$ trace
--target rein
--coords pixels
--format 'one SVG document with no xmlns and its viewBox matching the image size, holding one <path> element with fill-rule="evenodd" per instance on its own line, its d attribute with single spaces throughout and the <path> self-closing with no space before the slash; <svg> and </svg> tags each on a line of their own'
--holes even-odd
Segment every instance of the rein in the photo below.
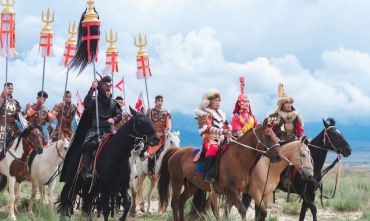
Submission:
<svg viewBox="0 0 370 221">
<path fill-rule="evenodd" d="M 236 139 L 238 138 L 232 137 L 229 141 L 237 144 L 248 149 L 249 149 L 259 152 L 263 154 L 266 154 L 269 149 L 274 148 L 280 146 L 278 142 L 270 147 L 269 147 L 260 140 L 257 135 L 255 131 L 255 128 L 253 128 L 253 131 L 254 135 L 258 142 L 256 146 L 256 148 L 250 146 L 239 142 Z M 265 151 L 257 149 L 257 148 L 259 144 L 262 144 L 265 148 L 266 146 L 267 151 Z"/>
<path fill-rule="evenodd" d="M 58 141 L 55 142 L 57 142 L 55 146 L 56 150 L 57 150 L 58 156 L 59 157 L 62 159 L 62 162 L 58 164 L 57 170 L 56 170 L 46 183 L 43 184 L 45 185 L 49 185 L 61 172 L 61 165 L 64 163 L 65 159 L 60 153 L 59 149 L 58 148 Z"/>
</svg>

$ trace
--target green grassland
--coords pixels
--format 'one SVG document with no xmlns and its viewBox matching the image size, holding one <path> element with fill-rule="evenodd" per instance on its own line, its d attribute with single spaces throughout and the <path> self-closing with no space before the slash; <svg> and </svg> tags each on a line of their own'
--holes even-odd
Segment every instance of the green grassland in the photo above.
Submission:
<svg viewBox="0 0 370 221">
<path fill-rule="evenodd" d="M 318 210 L 318 216 L 319 220 L 333 220 L 332 216 L 334 215 L 336 220 L 362 220 L 360 221 L 370 220 L 370 168 L 343 168 L 341 174 L 335 198 L 330 200 L 324 200 L 324 209 L 320 204 L 317 196 L 316 203 Z M 16 213 L 18 221 L 28 221 L 32 220 L 39 221 L 48 221 L 61 220 L 53 205 L 42 205 L 40 201 L 36 200 L 32 213 L 27 213 L 27 207 L 29 202 L 30 190 L 30 184 L 25 182 L 22 186 L 22 196 L 20 201 L 17 205 L 18 212 Z M 290 202 L 285 202 L 286 194 L 278 191 L 276 204 L 271 204 L 268 210 L 269 214 L 267 220 L 274 221 L 284 218 L 284 220 L 297 220 L 300 210 L 300 202 L 298 196 L 292 195 Z M 139 213 L 137 217 L 130 217 L 129 220 L 172 220 L 171 208 L 168 208 L 166 213 Z M 324 194 L 330 196 L 334 190 L 335 178 L 335 169 L 324 178 Z M 0 195 L 0 220 L 9 220 L 5 211 L 8 200 L 8 196 L 7 191 L 3 191 Z M 67 219 L 72 221 L 89 220 L 88 218 L 82 216 L 77 212 L 75 215 Z M 239 215 L 236 213 L 231 215 L 229 219 L 223 218 L 220 220 L 240 220 Z M 55 198 L 61 190 L 62 185 L 58 184 L 55 191 Z M 190 212 L 190 201 L 186 206 L 186 212 Z M 207 216 L 209 221 L 214 219 L 210 212 Z M 306 220 L 311 220 L 310 212 L 308 210 Z M 155 192 L 152 202 L 158 200 Z M 102 220 L 102 218 L 93 217 L 92 220 Z M 110 220 L 117 220 L 116 216 Z M 254 211 L 249 212 L 254 214 Z"/>
</svg>

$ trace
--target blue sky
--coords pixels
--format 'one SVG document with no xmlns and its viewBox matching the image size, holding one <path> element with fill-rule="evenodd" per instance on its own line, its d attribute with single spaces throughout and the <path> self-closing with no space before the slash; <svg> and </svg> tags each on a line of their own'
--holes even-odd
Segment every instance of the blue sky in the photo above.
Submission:
<svg viewBox="0 0 370 221">
<path fill-rule="evenodd" d="M 148 51 L 151 56 L 152 69 L 154 77 L 149 80 L 150 97 L 160 94 L 165 96 L 166 106 L 171 110 L 191 114 L 200 101 L 202 92 L 208 88 L 218 88 L 223 94 L 223 109 L 230 114 L 239 90 L 238 79 L 240 75 L 245 76 L 247 85 L 246 91 L 252 103 L 253 112 L 260 118 L 275 108 L 278 82 L 284 83 L 287 93 L 296 99 L 295 106 L 301 113 L 306 122 L 319 122 L 322 117 L 335 116 L 341 123 L 362 124 L 370 125 L 370 63 L 369 48 L 370 31 L 368 27 L 370 2 L 357 0 L 347 1 L 342 0 L 332 1 L 271 0 L 267 1 L 255 0 L 207 0 L 203 1 L 189 0 L 121 0 L 108 1 L 96 0 L 96 6 L 101 18 L 103 32 L 111 28 L 119 32 L 120 68 L 121 72 L 116 76 L 116 80 L 125 74 L 127 85 L 127 103 L 134 103 L 140 91 L 144 89 L 144 82 L 135 79 L 135 63 L 136 49 L 133 43 L 133 36 L 140 32 L 148 34 L 149 44 Z M 42 58 L 37 55 L 37 45 L 42 24 L 40 19 L 41 11 L 49 7 L 55 11 L 55 23 L 52 25 L 55 33 L 54 46 L 56 57 L 48 59 L 46 77 L 46 91 L 50 94 L 47 104 L 51 106 L 60 99 L 63 92 L 64 70 L 58 65 L 62 54 L 69 21 L 78 20 L 85 7 L 85 1 L 18 0 L 15 9 L 17 13 L 17 49 L 20 56 L 10 64 L 9 79 L 15 83 L 15 94 L 24 106 L 26 102 L 34 101 L 36 93 L 41 88 L 42 68 Z M 85 93 L 92 79 L 92 71 L 88 68 L 80 77 L 71 79 L 69 88 L 73 91 L 80 90 L 81 94 Z M 102 70 L 104 66 L 106 43 L 101 41 L 98 69 Z M 0 69 L 4 71 L 4 62 L 0 62 Z"/>
</svg>

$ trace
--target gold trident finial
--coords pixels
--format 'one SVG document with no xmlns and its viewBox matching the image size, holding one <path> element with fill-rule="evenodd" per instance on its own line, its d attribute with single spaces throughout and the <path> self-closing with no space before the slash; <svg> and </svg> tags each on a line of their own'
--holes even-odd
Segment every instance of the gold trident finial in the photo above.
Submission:
<svg viewBox="0 0 370 221">
<path fill-rule="evenodd" d="M 112 29 L 110 29 L 109 39 L 108 36 L 107 32 L 105 32 L 105 38 L 106 40 L 109 44 L 109 46 L 107 50 L 108 53 L 117 53 L 118 51 L 115 43 L 118 41 L 118 33 L 116 32 L 114 36 Z"/>
<path fill-rule="evenodd" d="M 89 22 L 99 22 L 99 19 L 97 13 L 95 12 L 94 5 L 94 0 L 87 0 L 87 4 L 86 13 L 85 12 L 84 18 L 82 22 L 82 23 Z"/>
<path fill-rule="evenodd" d="M 45 23 L 45 24 L 41 31 L 42 34 L 51 34 L 53 33 L 52 29 L 50 25 L 53 21 L 54 23 L 54 17 L 55 13 L 54 11 L 51 15 L 51 13 L 50 9 L 48 9 L 45 15 L 43 10 L 42 13 L 41 21 Z"/>
<path fill-rule="evenodd" d="M 13 8 L 11 7 L 15 5 L 16 1 L 17 0 L 13 0 L 12 4 L 11 2 L 10 4 L 10 0 L 5 0 L 5 4 L 3 1 L 4 0 L 1 0 L 0 4 L 3 6 L 5 6 L 5 7 L 1 12 L 1 14 L 15 14 L 15 12 Z"/>
<path fill-rule="evenodd" d="M 67 41 L 66 44 L 69 44 L 76 45 L 77 41 L 76 37 L 75 36 L 78 32 L 77 33 L 77 29 L 75 21 L 74 21 L 71 27 L 71 23 L 69 21 L 68 31 L 70 35 L 70 36 Z"/>
<path fill-rule="evenodd" d="M 139 33 L 138 42 L 137 44 L 136 38 L 134 35 L 134 42 L 135 46 L 139 47 L 138 56 L 147 55 L 147 53 L 146 53 L 144 48 L 147 44 L 147 39 L 145 35 L 144 38 L 144 43 L 141 35 L 141 33 Z"/>
</svg>

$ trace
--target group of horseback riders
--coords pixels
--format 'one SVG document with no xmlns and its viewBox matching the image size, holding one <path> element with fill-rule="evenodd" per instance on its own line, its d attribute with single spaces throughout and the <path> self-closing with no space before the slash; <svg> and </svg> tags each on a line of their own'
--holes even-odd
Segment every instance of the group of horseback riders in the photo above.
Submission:
<svg viewBox="0 0 370 221">
<path fill-rule="evenodd" d="M 1 127 L 0 145 L 4 148 L 5 127 L 3 126 L 6 119 L 6 126 L 7 142 L 16 138 L 24 124 L 44 126 L 48 122 L 52 125 L 54 119 L 59 120 L 50 138 L 52 142 L 58 140 L 61 136 L 70 139 L 74 132 L 72 122 L 76 116 L 81 119 L 77 128 L 76 137 L 69 148 L 81 148 L 81 161 L 82 175 L 86 178 L 92 177 L 92 162 L 98 147 L 106 135 L 114 132 L 125 124 L 132 117 L 123 108 L 124 102 L 122 97 L 112 98 L 112 80 L 110 76 L 103 76 L 100 81 L 94 80 L 84 100 L 84 111 L 81 117 L 76 105 L 72 104 L 72 95 L 69 90 L 64 93 L 63 102 L 56 104 L 51 112 L 44 104 L 49 95 L 44 91 L 37 92 L 37 103 L 27 105 L 25 113 L 23 113 L 19 102 L 13 98 L 13 83 L 6 83 L 0 97 Z M 228 139 L 241 137 L 244 133 L 258 125 L 257 117 L 252 113 L 249 97 L 244 93 L 244 79 L 241 78 L 241 92 L 237 98 L 233 112 L 233 116 L 230 125 L 226 119 L 225 113 L 220 109 L 221 95 L 217 89 L 211 89 L 204 92 L 201 103 L 195 113 L 199 128 L 199 132 L 202 138 L 202 148 L 205 154 L 205 170 L 204 181 L 209 182 L 215 182 L 215 172 L 216 156 L 219 149 L 228 143 Z M 274 116 L 273 130 L 283 144 L 292 141 L 304 136 L 303 120 L 292 105 L 294 100 L 284 92 L 283 85 L 279 83 L 277 107 L 269 116 Z M 171 128 L 171 115 L 169 111 L 163 108 L 163 96 L 159 95 L 155 97 L 155 107 L 147 110 L 147 114 L 152 122 L 160 141 L 157 146 L 149 147 L 147 151 L 148 159 L 148 176 L 154 175 L 154 165 L 166 142 L 166 136 Z M 94 91 L 97 91 L 98 108 L 95 107 Z M 99 121 L 96 117 L 96 110 L 99 114 Z M 82 140 L 79 144 L 76 140 Z"/>
<path fill-rule="evenodd" d="M 258 122 L 255 116 L 252 112 L 249 98 L 244 92 L 244 81 L 241 77 L 241 92 L 237 98 L 230 125 L 227 121 L 224 112 L 220 109 L 221 95 L 219 91 L 215 89 L 211 89 L 205 92 L 204 93 L 199 108 L 195 112 L 196 119 L 198 120 L 199 132 L 202 138 L 202 148 L 205 153 L 205 159 L 204 163 L 205 169 L 204 181 L 211 183 L 215 182 L 215 172 L 216 156 L 219 149 L 228 144 L 228 139 L 233 138 L 237 139 L 249 130 L 257 126 Z M 304 135 L 304 127 L 303 122 L 299 114 L 292 105 L 294 101 L 292 97 L 288 96 L 284 91 L 283 85 L 279 83 L 278 90 L 277 109 L 268 115 L 274 118 L 272 129 L 280 140 L 280 143 L 285 143 L 293 141 L 300 138 Z"/>
</svg>

